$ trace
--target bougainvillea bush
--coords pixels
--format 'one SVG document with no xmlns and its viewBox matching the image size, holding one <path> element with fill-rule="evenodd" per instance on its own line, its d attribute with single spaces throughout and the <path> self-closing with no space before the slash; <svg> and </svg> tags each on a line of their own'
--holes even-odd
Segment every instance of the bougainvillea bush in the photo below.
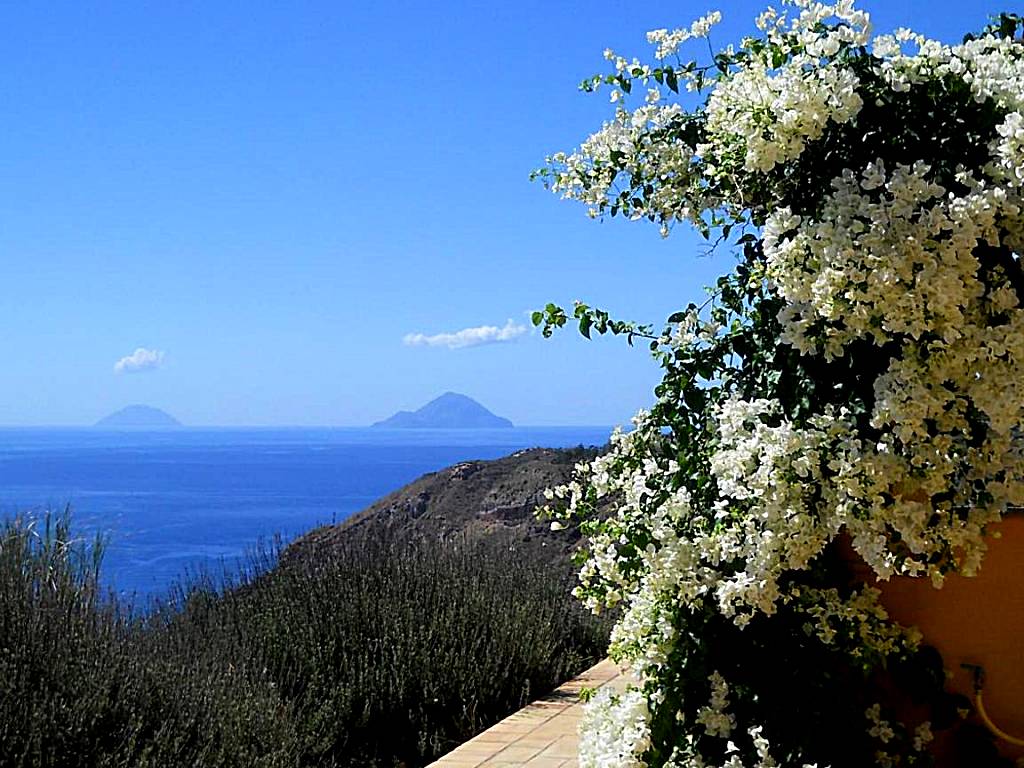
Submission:
<svg viewBox="0 0 1024 768">
<path fill-rule="evenodd" d="M 929 743 L 942 732 L 973 767 L 998 763 L 994 748 L 963 722 L 967 702 L 943 692 L 942 663 L 914 631 L 891 622 L 872 587 L 850 575 L 850 557 L 861 558 L 879 579 L 902 575 L 931 579 L 938 588 L 949 573 L 975 574 L 986 551 L 986 529 L 1024 499 L 1024 313 L 1023 309 L 1024 59 L 1020 17 L 1007 14 L 953 46 L 904 30 L 875 37 L 867 14 L 846 0 L 831 6 L 798 0 L 757 18 L 757 33 L 702 60 L 682 55 L 690 40 L 709 37 L 721 14 L 712 13 L 684 29 L 650 31 L 653 59 L 647 63 L 605 51 L 612 71 L 583 82 L 583 90 L 610 93 L 613 115 L 576 152 L 555 154 L 538 174 L 556 192 L 587 205 L 591 215 L 647 219 L 668 235 L 678 223 L 695 227 L 717 248 L 735 253 L 735 268 L 718 280 L 704 306 L 690 305 L 670 318 L 663 332 L 619 320 L 579 302 L 569 313 L 554 304 L 533 315 L 546 334 L 572 321 L 588 337 L 595 331 L 648 339 L 665 372 L 654 405 L 636 416 L 634 430 L 614 434 L 610 453 L 579 467 L 573 484 L 550 491 L 555 526 L 579 524 L 589 536 L 577 592 L 592 609 L 619 607 L 611 655 L 631 665 L 640 683 L 622 695 L 598 695 L 588 705 L 580 753 L 581 766 L 900 766 L 929 764 Z M 595 514 L 611 498 L 614 515 Z M 694 51 L 716 50 L 701 39 Z"/>
</svg>

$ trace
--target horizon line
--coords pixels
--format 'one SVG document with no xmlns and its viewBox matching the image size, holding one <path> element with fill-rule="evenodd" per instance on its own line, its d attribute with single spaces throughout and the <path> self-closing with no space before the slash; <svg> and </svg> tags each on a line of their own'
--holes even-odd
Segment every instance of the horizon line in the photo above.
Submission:
<svg viewBox="0 0 1024 768">
<path fill-rule="evenodd" d="M 613 429 L 617 424 L 574 424 L 570 423 L 532 424 L 521 424 L 515 423 L 509 427 L 378 427 L 373 424 L 182 424 L 159 427 L 105 427 L 95 423 L 53 424 L 34 424 L 0 423 L 0 429 L 86 429 L 104 432 L 171 432 L 184 430 L 217 429 L 374 429 L 393 432 L 428 431 L 503 431 L 509 429 L 578 428 L 591 429 Z M 625 422 L 618 425 L 625 426 Z"/>
</svg>

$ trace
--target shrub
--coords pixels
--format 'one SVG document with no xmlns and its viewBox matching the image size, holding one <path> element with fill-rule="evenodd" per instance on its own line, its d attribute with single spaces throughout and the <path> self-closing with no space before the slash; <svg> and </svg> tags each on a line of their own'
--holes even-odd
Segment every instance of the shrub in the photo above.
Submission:
<svg viewBox="0 0 1024 768">
<path fill-rule="evenodd" d="M 141 614 L 101 594 L 98 581 L 101 544 L 72 540 L 66 517 L 56 521 L 12 520 L 0 528 L 0 765 L 51 766 L 73 758 L 77 765 L 128 766 L 371 766 L 422 765 L 593 662 L 603 652 L 607 629 L 581 612 L 569 596 L 571 572 L 553 572 L 547 554 L 502 536 L 449 541 L 417 540 L 371 529 L 317 562 L 274 569 L 277 547 L 262 548 L 230 575 L 194 577 Z"/>
</svg>

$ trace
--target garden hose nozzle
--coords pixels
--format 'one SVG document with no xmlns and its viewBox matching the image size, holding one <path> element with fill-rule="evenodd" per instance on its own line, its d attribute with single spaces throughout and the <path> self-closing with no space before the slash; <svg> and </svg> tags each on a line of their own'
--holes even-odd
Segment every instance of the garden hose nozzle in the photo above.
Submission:
<svg viewBox="0 0 1024 768">
<path fill-rule="evenodd" d="M 960 667 L 973 673 L 974 699 L 976 710 L 986 728 L 999 739 L 1008 743 L 1018 746 L 1024 746 L 1024 738 L 1015 737 L 1002 730 L 992 721 L 984 707 L 983 698 L 983 692 L 985 681 L 985 670 L 981 665 L 964 663 Z"/>
</svg>

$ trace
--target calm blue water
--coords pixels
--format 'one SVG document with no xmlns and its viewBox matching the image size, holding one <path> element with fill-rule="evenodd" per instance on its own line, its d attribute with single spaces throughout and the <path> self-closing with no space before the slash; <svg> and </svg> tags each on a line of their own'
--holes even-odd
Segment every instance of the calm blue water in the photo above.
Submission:
<svg viewBox="0 0 1024 768">
<path fill-rule="evenodd" d="M 339 521 L 421 475 L 463 460 L 497 458 L 522 448 L 540 446 L 601 445 L 607 440 L 610 429 L 574 427 L 490 430 L 250 429 L 193 429 L 159 432 L 108 432 L 89 429 L 0 429 L 0 518 L 20 512 L 72 507 L 75 530 L 85 534 L 101 531 L 109 538 L 103 580 L 120 593 L 157 594 L 187 571 L 233 564 L 260 540 L 279 534 L 288 540 L 320 524 Z"/>
</svg>

